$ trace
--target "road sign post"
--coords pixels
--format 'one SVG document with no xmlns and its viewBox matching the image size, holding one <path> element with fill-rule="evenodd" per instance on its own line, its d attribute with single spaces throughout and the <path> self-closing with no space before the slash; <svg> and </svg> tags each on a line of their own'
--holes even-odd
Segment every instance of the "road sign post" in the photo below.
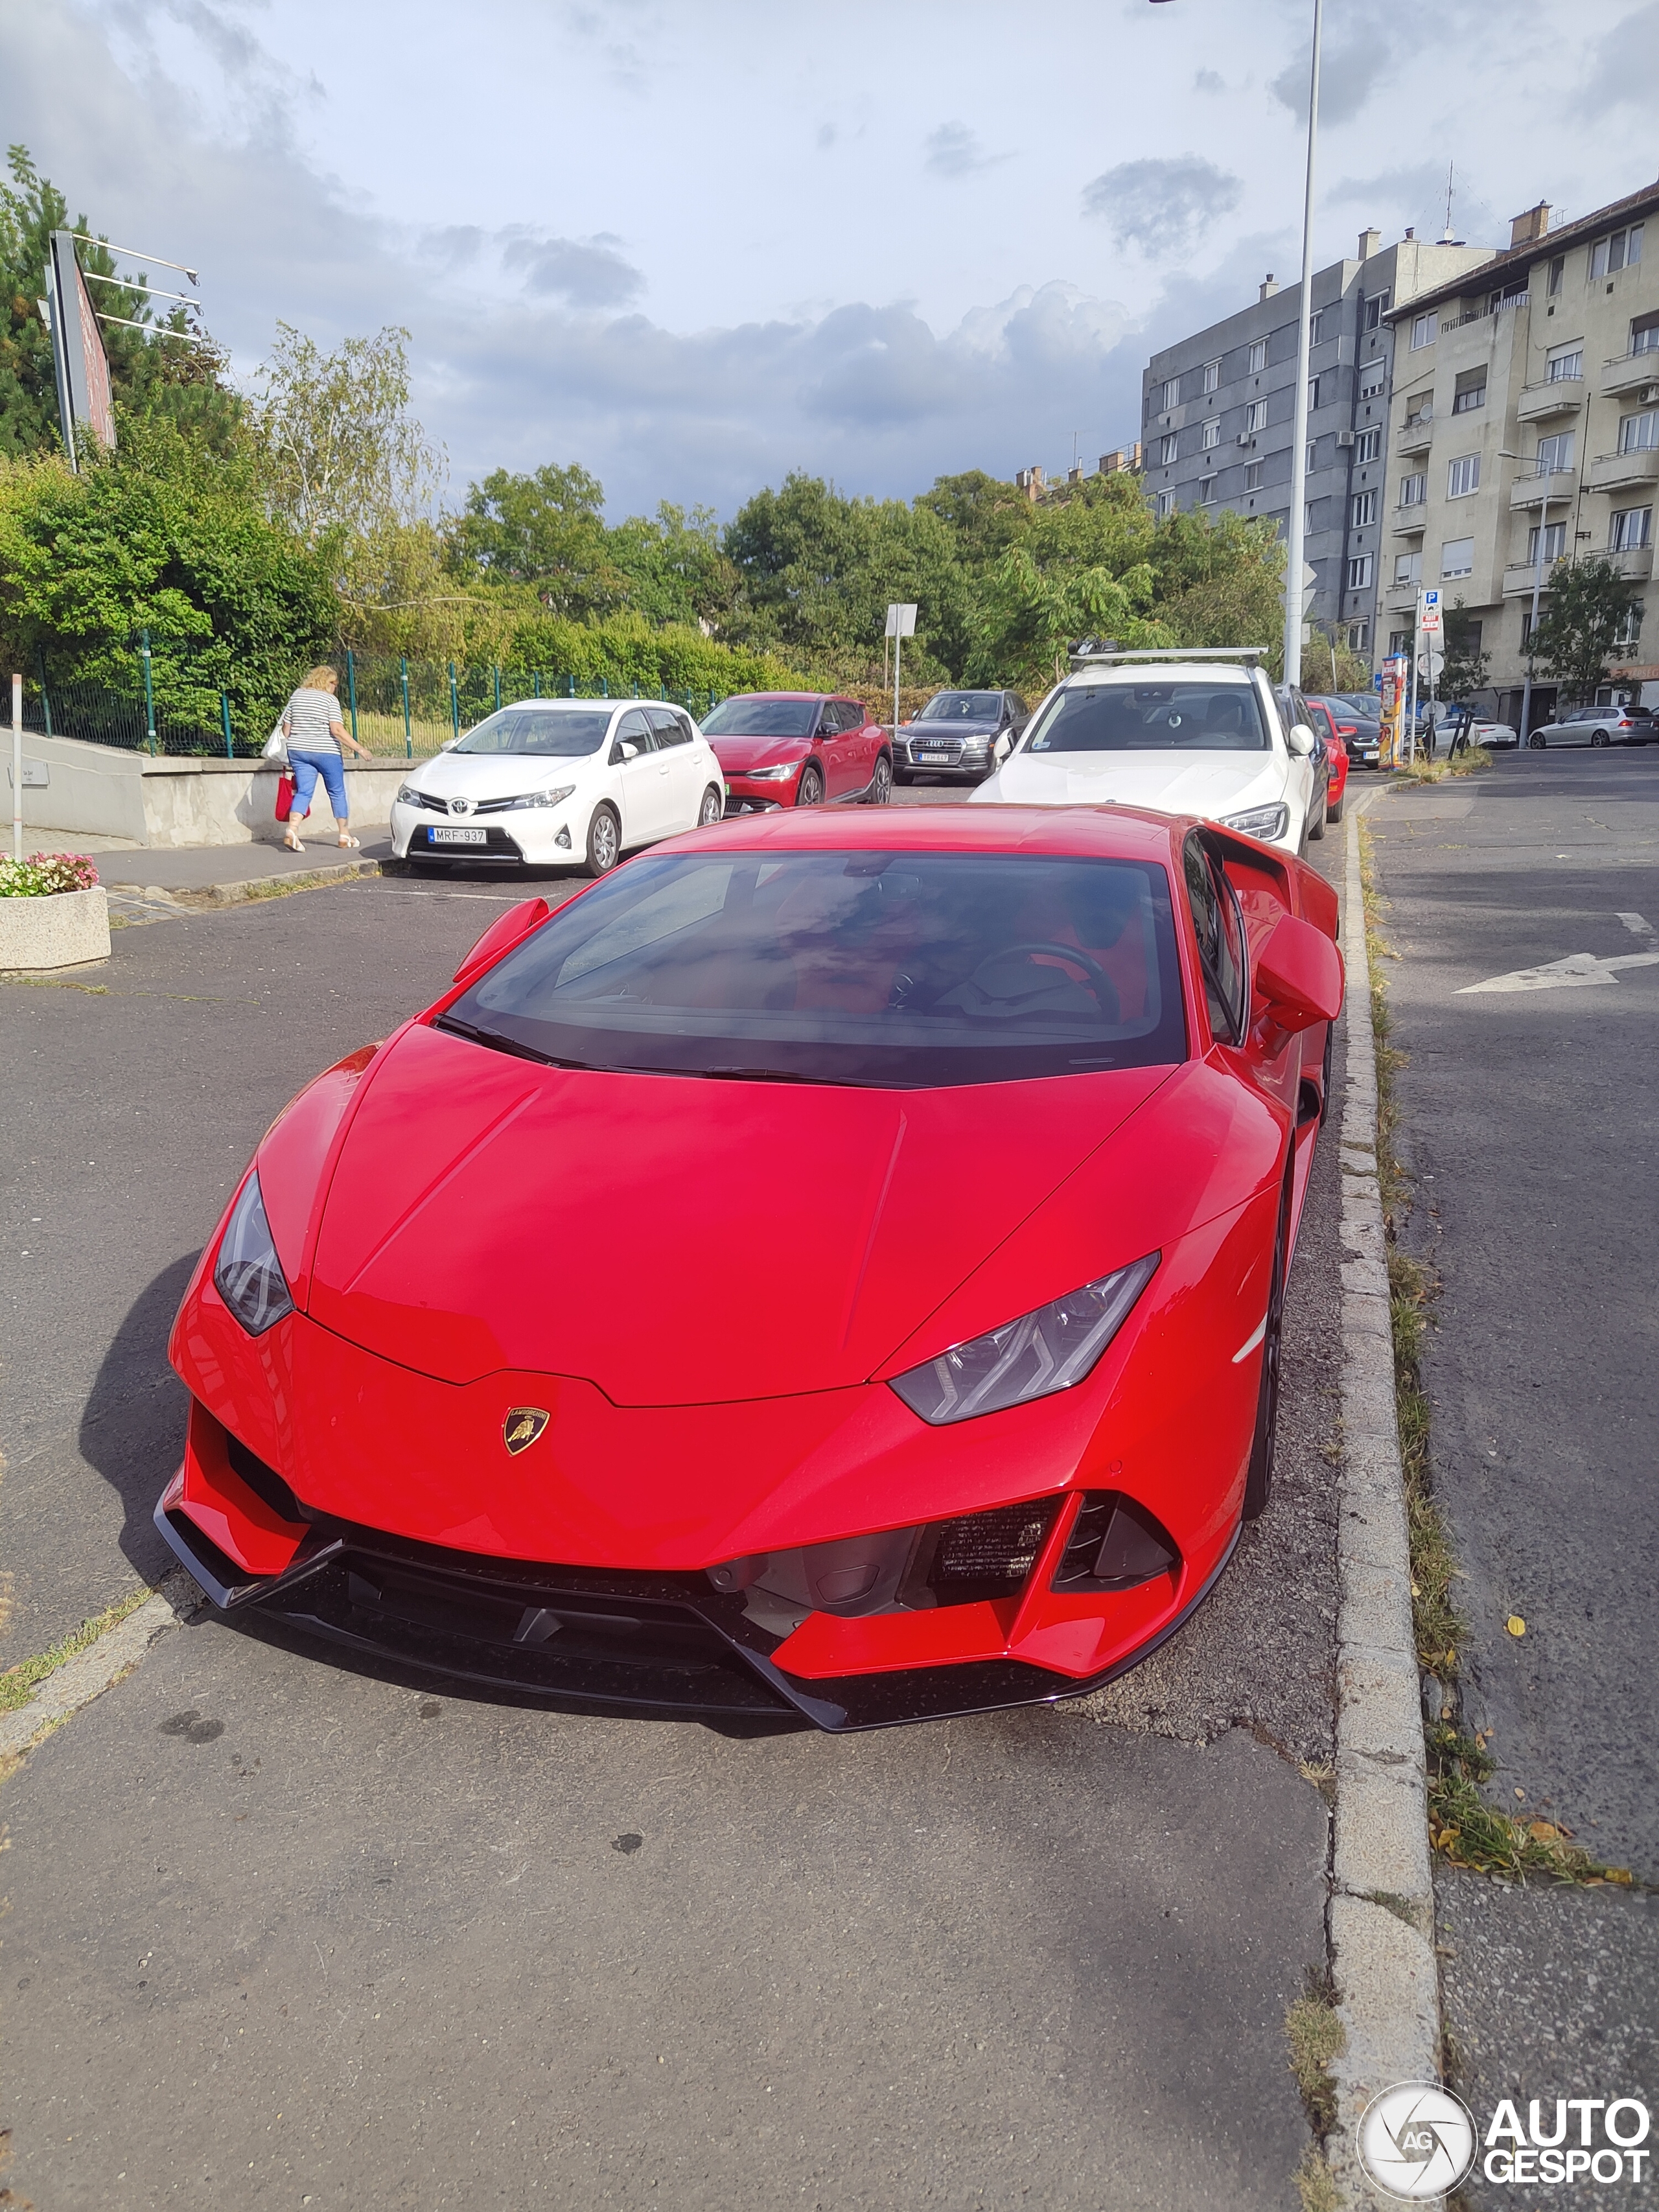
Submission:
<svg viewBox="0 0 1659 2212">
<path fill-rule="evenodd" d="M 13 828 L 14 859 L 21 862 L 23 857 L 23 798 L 24 769 L 22 748 L 22 677 L 14 672 L 11 684 L 13 779 Z"/>
<path fill-rule="evenodd" d="M 899 724 L 900 673 L 902 639 L 915 635 L 918 605 L 912 603 L 890 603 L 887 608 L 885 637 L 892 641 L 894 648 L 893 678 L 893 740 L 896 747 Z"/>
</svg>

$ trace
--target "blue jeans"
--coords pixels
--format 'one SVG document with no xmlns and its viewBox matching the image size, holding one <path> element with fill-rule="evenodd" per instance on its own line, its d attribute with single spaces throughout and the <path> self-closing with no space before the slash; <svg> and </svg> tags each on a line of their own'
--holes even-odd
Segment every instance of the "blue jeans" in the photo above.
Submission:
<svg viewBox="0 0 1659 2212">
<path fill-rule="evenodd" d="M 295 785 L 295 798 L 290 820 L 307 815 L 319 777 L 326 787 L 334 817 L 342 823 L 349 818 L 343 759 L 337 753 L 316 754 L 290 750 L 289 757 Z"/>
</svg>

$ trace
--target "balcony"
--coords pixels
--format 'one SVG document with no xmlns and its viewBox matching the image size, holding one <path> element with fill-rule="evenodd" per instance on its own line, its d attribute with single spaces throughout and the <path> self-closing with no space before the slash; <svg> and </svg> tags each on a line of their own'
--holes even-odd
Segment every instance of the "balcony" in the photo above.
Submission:
<svg viewBox="0 0 1659 2212">
<path fill-rule="evenodd" d="M 1582 376 L 1544 380 L 1522 388 L 1516 408 L 1517 420 L 1523 423 L 1566 416 L 1578 412 L 1583 404 L 1584 385 Z"/>
<path fill-rule="evenodd" d="M 1624 577 L 1632 580 L 1646 580 L 1653 574 L 1653 546 L 1649 545 L 1608 552 L 1606 556 Z"/>
<path fill-rule="evenodd" d="M 1601 392 L 1609 398 L 1632 396 L 1652 386 L 1659 397 L 1659 349 L 1651 349 L 1622 356 L 1606 362 L 1601 380 Z"/>
<path fill-rule="evenodd" d="M 1594 492 L 1613 493 L 1628 490 L 1651 490 L 1659 480 L 1659 447 L 1650 447 L 1621 453 L 1597 456 L 1589 463 L 1586 476 L 1586 488 Z"/>
<path fill-rule="evenodd" d="M 1509 503 L 1512 510 L 1537 509 L 1543 500 L 1565 500 L 1571 496 L 1576 481 L 1576 472 L 1571 469 L 1544 471 L 1534 471 L 1517 476 L 1511 483 Z"/>
<path fill-rule="evenodd" d="M 1418 501 L 1410 506 L 1397 506 L 1391 511 L 1391 534 L 1406 537 L 1420 536 L 1425 529 L 1426 507 L 1425 502 Z"/>
<path fill-rule="evenodd" d="M 1395 435 L 1394 453 L 1403 457 L 1428 452 L 1432 440 L 1433 419 L 1431 416 L 1420 416 L 1407 418 Z"/>
<path fill-rule="evenodd" d="M 1505 599 L 1530 599 L 1534 586 L 1535 570 L 1532 562 L 1507 563 L 1504 572 L 1503 595 Z M 1547 592 L 1554 562 L 1547 559 L 1542 567 L 1540 588 Z"/>
<path fill-rule="evenodd" d="M 1401 583 L 1389 583 L 1382 588 L 1382 605 L 1390 611 L 1408 611 L 1415 608 L 1422 586 L 1419 580 Z"/>
</svg>

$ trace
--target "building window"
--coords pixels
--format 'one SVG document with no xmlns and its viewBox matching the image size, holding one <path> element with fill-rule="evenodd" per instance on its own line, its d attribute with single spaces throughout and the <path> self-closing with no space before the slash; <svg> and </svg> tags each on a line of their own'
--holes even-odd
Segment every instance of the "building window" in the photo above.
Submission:
<svg viewBox="0 0 1659 2212">
<path fill-rule="evenodd" d="M 1173 410 L 1179 404 L 1180 394 L 1178 377 L 1166 380 L 1163 383 L 1161 401 L 1162 410 L 1166 412 Z"/>
<path fill-rule="evenodd" d="M 1402 428 L 1408 431 L 1426 426 L 1433 421 L 1432 391 L 1424 391 L 1407 398 L 1407 411 Z"/>
<path fill-rule="evenodd" d="M 1257 490 L 1261 487 L 1263 474 L 1263 464 L 1260 462 L 1247 464 L 1244 478 L 1244 489 L 1248 492 Z"/>
<path fill-rule="evenodd" d="M 1212 504 L 1215 501 L 1215 479 L 1214 475 L 1200 478 L 1199 490 L 1199 501 L 1200 505 Z"/>
<path fill-rule="evenodd" d="M 1473 574 L 1474 542 L 1472 538 L 1443 542 L 1442 547 L 1441 575 L 1443 579 L 1466 576 Z"/>
<path fill-rule="evenodd" d="M 1521 645 L 1523 651 L 1530 650 L 1534 637 L 1534 622 L 1531 609 L 1524 606 L 1522 611 Z M 1540 623 L 1545 618 L 1540 610 Z"/>
<path fill-rule="evenodd" d="M 1266 398 L 1250 403 L 1247 410 L 1245 427 L 1247 434 L 1253 434 L 1267 429 L 1268 404 Z"/>
<path fill-rule="evenodd" d="M 1367 589 L 1372 583 L 1374 556 L 1368 553 L 1349 558 L 1346 566 L 1346 589 L 1352 590 Z"/>
<path fill-rule="evenodd" d="M 1212 418 L 1203 424 L 1201 440 L 1201 449 L 1206 451 L 1218 447 L 1220 439 L 1220 422 L 1218 418 Z"/>
<path fill-rule="evenodd" d="M 1421 580 L 1422 555 L 1419 550 L 1413 552 L 1396 554 L 1393 582 L 1395 587 L 1417 585 Z"/>
<path fill-rule="evenodd" d="M 1374 398 L 1382 392 L 1386 380 L 1384 362 L 1380 356 L 1367 362 L 1361 369 L 1358 392 L 1360 398 Z"/>
<path fill-rule="evenodd" d="M 1608 544 L 1610 552 L 1630 551 L 1645 548 L 1650 542 L 1651 507 L 1613 512 L 1611 516 Z"/>
<path fill-rule="evenodd" d="M 1381 428 L 1374 427 L 1359 432 L 1356 443 L 1355 459 L 1358 464 L 1373 463 L 1379 459 L 1381 450 Z"/>
<path fill-rule="evenodd" d="M 1631 351 L 1633 356 L 1659 349 L 1659 312 L 1644 315 L 1633 320 L 1631 325 Z"/>
<path fill-rule="evenodd" d="M 1364 328 L 1367 332 L 1376 331 L 1380 326 L 1382 315 L 1387 312 L 1390 301 L 1390 293 L 1385 290 L 1380 294 L 1369 296 L 1364 301 Z"/>
<path fill-rule="evenodd" d="M 1583 355 L 1582 341 L 1573 344 L 1554 348 L 1548 355 L 1547 365 L 1547 382 L 1582 380 Z"/>
<path fill-rule="evenodd" d="M 1308 384 L 1308 405 L 1310 411 L 1316 410 L 1321 404 L 1320 396 L 1322 379 L 1316 375 L 1310 378 Z"/>
<path fill-rule="evenodd" d="M 1458 376 L 1453 402 L 1452 411 L 1455 416 L 1485 408 L 1486 398 L 1486 370 L 1483 368 Z"/>
<path fill-rule="evenodd" d="M 1565 256 L 1557 256 L 1552 261 L 1549 267 L 1547 284 L 1548 295 L 1553 298 L 1558 296 L 1561 291 L 1565 269 Z"/>
<path fill-rule="evenodd" d="M 1410 343 L 1412 350 L 1419 349 L 1433 343 L 1437 336 L 1437 313 L 1432 311 L 1417 316 L 1413 320 Z"/>
<path fill-rule="evenodd" d="M 1201 391 L 1206 394 L 1215 392 L 1219 386 L 1221 363 L 1218 359 L 1206 363 L 1202 368 Z"/>
<path fill-rule="evenodd" d="M 1323 526 L 1319 510 L 1323 503 L 1319 501 L 1309 501 L 1304 506 L 1304 536 L 1311 535 Z"/>
<path fill-rule="evenodd" d="M 1264 371 L 1267 364 L 1267 343 L 1265 338 L 1251 342 L 1249 349 L 1247 374 L 1256 374 Z"/>
<path fill-rule="evenodd" d="M 1641 414 L 1626 416 L 1620 420 L 1618 448 L 1620 453 L 1649 450 L 1659 446 L 1659 410 L 1650 410 Z"/>
<path fill-rule="evenodd" d="M 1160 446 L 1160 459 L 1162 465 L 1168 466 L 1174 463 L 1176 458 L 1178 441 L 1177 434 L 1169 433 L 1162 437 Z"/>
<path fill-rule="evenodd" d="M 1413 640 L 1413 633 L 1410 630 L 1401 629 L 1390 632 L 1389 651 L 1389 657 L 1398 657 L 1410 653 Z"/>
<path fill-rule="evenodd" d="M 1536 471 L 1539 475 L 1570 471 L 1573 467 L 1575 447 L 1575 433 L 1565 432 L 1539 439 L 1536 449 Z"/>
<path fill-rule="evenodd" d="M 1310 321 L 1310 347 L 1319 344 L 1322 341 L 1322 325 L 1325 309 L 1321 308 L 1311 311 Z"/>
<path fill-rule="evenodd" d="M 1541 531 L 1541 565 L 1549 566 L 1563 556 L 1565 548 L 1566 523 L 1563 521 L 1549 525 Z M 1526 565 L 1532 568 L 1540 565 L 1540 529 L 1534 525 L 1528 532 L 1526 560 Z"/>
<path fill-rule="evenodd" d="M 1472 659 L 1478 658 L 1481 652 L 1483 625 L 1480 620 L 1464 621 L 1461 627 L 1460 642 L 1463 654 Z"/>
<path fill-rule="evenodd" d="M 1613 233 L 1608 238 L 1597 241 L 1591 250 L 1589 272 L 1592 280 L 1614 273 L 1623 267 L 1638 264 L 1642 257 L 1644 224 L 1637 223 Z"/>
<path fill-rule="evenodd" d="M 1366 489 L 1353 495 L 1351 503 L 1351 526 L 1357 528 L 1369 526 L 1376 522 L 1377 497 L 1376 489 Z"/>
<path fill-rule="evenodd" d="M 1172 491 L 1162 490 L 1156 495 L 1156 513 L 1158 519 L 1164 520 L 1170 516 L 1174 510 L 1175 495 Z"/>
<path fill-rule="evenodd" d="M 1401 478 L 1399 504 L 1402 508 L 1425 503 L 1426 497 L 1426 472 L 1415 472 Z"/>
<path fill-rule="evenodd" d="M 1349 649 L 1357 653 L 1362 653 L 1367 649 L 1368 639 L 1368 623 L 1363 620 L 1348 623 L 1346 629 L 1346 642 Z"/>
<path fill-rule="evenodd" d="M 1480 454 L 1472 454 L 1450 460 L 1449 466 L 1447 498 L 1455 498 L 1470 495 L 1478 489 L 1480 483 Z"/>
</svg>

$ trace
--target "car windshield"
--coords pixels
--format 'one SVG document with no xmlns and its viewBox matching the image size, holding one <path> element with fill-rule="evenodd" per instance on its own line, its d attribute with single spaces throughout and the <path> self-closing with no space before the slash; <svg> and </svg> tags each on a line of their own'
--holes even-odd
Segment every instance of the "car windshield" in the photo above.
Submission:
<svg viewBox="0 0 1659 2212">
<path fill-rule="evenodd" d="M 1109 752 L 1134 750 L 1262 751 L 1270 748 L 1254 687 L 1247 684 L 1170 681 L 1135 684 L 1085 684 L 1057 692 L 1042 712 L 1024 750 L 1032 753 Z"/>
<path fill-rule="evenodd" d="M 1175 1063 L 1185 1058 L 1185 1030 L 1168 875 L 1156 864 L 999 853 L 845 851 L 665 854 L 640 858 L 559 911 L 455 1002 L 439 1025 L 512 1052 L 577 1067 L 896 1088 L 951 1086 Z"/>
<path fill-rule="evenodd" d="M 725 700 L 703 719 L 701 726 L 705 736 L 771 736 L 795 738 L 811 736 L 817 726 L 820 704 L 815 700 L 734 697 Z"/>
<path fill-rule="evenodd" d="M 998 720 L 1001 710 L 1002 698 L 999 692 L 949 691 L 938 694 L 926 703 L 916 719 L 920 721 L 978 721 Z"/>
<path fill-rule="evenodd" d="M 1380 718 L 1380 701 L 1375 693 L 1337 695 L 1357 713 L 1369 719 L 1376 720 Z"/>
<path fill-rule="evenodd" d="M 599 750 L 611 724 L 610 710 L 549 708 L 507 708 L 492 714 L 449 750 L 459 754 L 495 756 L 532 756 L 561 758 L 585 757 Z"/>
</svg>

